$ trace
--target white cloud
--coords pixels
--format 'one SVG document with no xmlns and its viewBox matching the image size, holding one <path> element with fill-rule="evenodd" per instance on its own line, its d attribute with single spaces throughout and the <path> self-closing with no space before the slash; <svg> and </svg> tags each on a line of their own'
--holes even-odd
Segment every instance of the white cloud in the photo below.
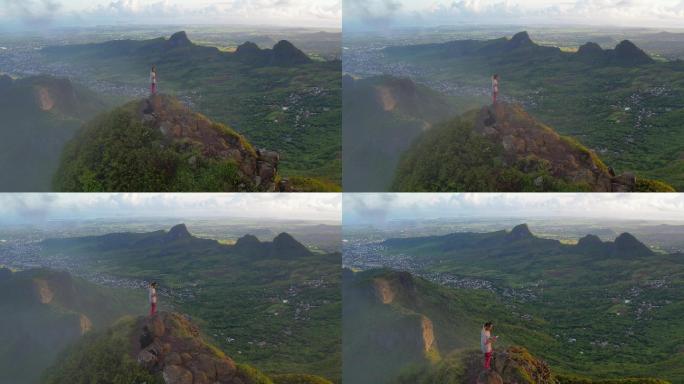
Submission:
<svg viewBox="0 0 684 384">
<path fill-rule="evenodd" d="M 580 24 L 670 27 L 684 27 L 684 1 L 680 0 L 550 0 L 546 1 L 536 0 L 439 0 L 428 2 L 421 0 L 401 0 L 392 12 L 382 6 L 385 0 L 346 0 L 345 5 L 345 23 L 353 25 L 356 23 L 373 25 L 377 20 L 382 20 L 384 24 L 412 25 L 421 24 L 425 26 L 443 24 Z"/>
<path fill-rule="evenodd" d="M 651 220 L 684 220 L 684 194 L 610 194 L 592 193 L 588 194 L 556 193 L 537 194 L 533 193 L 467 193 L 459 194 L 437 193 L 415 193 L 413 194 L 367 194 L 345 195 L 343 199 L 344 219 L 346 223 L 363 223 L 376 224 L 391 219 L 411 219 L 473 217 L 569 217 L 605 219 L 628 219 Z"/>
<path fill-rule="evenodd" d="M 97 194 L 0 194 L 0 221 L 11 222 L 19 221 L 28 222 L 53 218 L 133 217 L 231 217 L 277 219 L 341 221 L 341 194 L 333 194 L 187 194 L 183 193 L 151 194 L 125 193 L 121 194 L 95 193 Z"/>
<path fill-rule="evenodd" d="M 248 25 L 269 25 L 299 27 L 326 27 L 337 28 L 341 27 L 341 0 L 196 0 L 192 1 L 176 0 L 34 0 L 0 0 L 0 22 L 15 23 L 19 20 L 25 25 L 49 21 L 61 25 L 170 24 L 225 24 Z"/>
</svg>

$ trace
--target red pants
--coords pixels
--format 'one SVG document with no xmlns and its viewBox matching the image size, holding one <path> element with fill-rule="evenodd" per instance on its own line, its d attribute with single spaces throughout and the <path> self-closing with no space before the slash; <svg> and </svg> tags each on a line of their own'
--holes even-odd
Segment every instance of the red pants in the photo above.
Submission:
<svg viewBox="0 0 684 384">
<path fill-rule="evenodd" d="M 152 95 L 156 94 L 157 90 L 157 88 L 156 83 L 151 83 L 151 85 L 150 90 Z"/>
<path fill-rule="evenodd" d="M 484 367 L 485 369 L 489 369 L 491 368 L 491 364 L 492 352 L 488 352 L 484 354 Z"/>
<path fill-rule="evenodd" d="M 150 317 L 154 315 L 156 312 L 157 308 L 157 304 L 155 303 L 151 303 L 150 310 Z"/>
<path fill-rule="evenodd" d="M 498 92 L 493 92 L 492 96 L 493 102 L 493 104 L 496 104 L 498 95 Z"/>
</svg>

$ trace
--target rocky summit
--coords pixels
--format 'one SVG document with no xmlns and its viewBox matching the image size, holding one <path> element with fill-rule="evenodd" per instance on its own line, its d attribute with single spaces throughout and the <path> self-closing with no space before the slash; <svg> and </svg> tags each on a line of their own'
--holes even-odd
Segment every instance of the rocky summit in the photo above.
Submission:
<svg viewBox="0 0 684 384">
<path fill-rule="evenodd" d="M 483 107 L 475 119 L 475 131 L 496 142 L 503 146 L 505 162 L 513 165 L 521 160 L 527 160 L 536 163 L 543 163 L 549 168 L 551 175 L 570 183 L 587 185 L 594 192 L 622 192 L 633 191 L 636 185 L 636 180 L 634 176 L 629 174 L 615 176 L 610 169 L 598 158 L 596 154 L 572 139 L 560 135 L 551 128 L 537 121 L 524 110 L 520 105 L 499 102 L 490 106 Z"/>
<path fill-rule="evenodd" d="M 495 351 L 492 357 L 492 370 L 485 370 L 481 368 L 474 370 L 480 372 L 475 382 L 478 384 L 506 384 L 531 383 L 538 384 L 556 384 L 557 382 L 548 364 L 541 360 L 534 358 L 525 348 L 513 346 L 503 351 Z M 477 359 L 475 365 L 481 362 Z"/>
<path fill-rule="evenodd" d="M 161 373 L 166 384 L 243 384 L 250 381 L 239 373 L 234 361 L 206 343 L 202 338 L 197 327 L 181 314 L 161 312 L 150 318 L 139 319 L 133 339 L 137 342 L 134 348 L 138 363 L 144 368 L 153 373 Z"/>
<path fill-rule="evenodd" d="M 280 157 L 278 153 L 264 149 L 254 149 L 244 137 L 224 125 L 213 122 L 201 114 L 194 112 L 174 98 L 164 95 L 155 95 L 140 102 L 139 107 L 139 115 L 144 124 L 159 130 L 166 138 L 191 150 L 196 150 L 203 156 L 219 160 L 232 160 L 237 164 L 241 175 L 260 190 L 273 191 L 276 187 L 275 180 Z M 190 157 L 189 162 L 197 161 L 197 158 Z"/>
</svg>

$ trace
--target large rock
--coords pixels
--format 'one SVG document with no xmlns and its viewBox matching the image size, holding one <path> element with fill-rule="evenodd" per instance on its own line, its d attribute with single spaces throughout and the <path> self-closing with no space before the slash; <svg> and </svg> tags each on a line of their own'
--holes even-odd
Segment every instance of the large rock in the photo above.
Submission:
<svg viewBox="0 0 684 384">
<path fill-rule="evenodd" d="M 482 108 L 477 116 L 475 124 L 475 131 L 486 137 L 501 144 L 503 148 L 505 160 L 508 165 L 530 164 L 531 167 L 544 166 L 552 176 L 573 184 L 585 184 L 593 191 L 602 192 L 633 190 L 635 183 L 631 183 L 623 178 L 614 178 L 609 169 L 594 153 L 573 140 L 558 134 L 551 128 L 542 124 L 529 115 L 521 106 L 499 102 L 493 105 Z"/>
<path fill-rule="evenodd" d="M 185 317 L 179 314 L 161 312 L 152 317 L 142 320 L 139 326 L 137 361 L 142 366 L 152 372 L 160 372 L 167 384 L 238 384 L 239 377 L 236 366 L 233 360 L 221 354 L 207 344 L 203 339 L 198 328 Z"/>
<path fill-rule="evenodd" d="M 240 173 L 245 179 L 262 191 L 272 191 L 276 189 L 275 181 L 280 158 L 277 152 L 264 149 L 254 150 L 245 138 L 225 125 L 213 122 L 206 117 L 191 110 L 172 97 L 161 95 L 154 95 L 142 102 L 138 108 L 141 121 L 145 124 L 159 130 L 167 139 L 176 145 L 184 147 L 189 151 L 197 151 L 207 158 L 221 160 L 231 160 L 235 162 Z"/>
</svg>

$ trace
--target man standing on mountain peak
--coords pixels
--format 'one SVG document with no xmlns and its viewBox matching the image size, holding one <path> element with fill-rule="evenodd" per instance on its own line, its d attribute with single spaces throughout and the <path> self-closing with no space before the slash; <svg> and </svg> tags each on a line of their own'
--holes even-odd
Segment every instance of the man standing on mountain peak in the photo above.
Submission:
<svg viewBox="0 0 684 384">
<path fill-rule="evenodd" d="M 156 95 L 157 91 L 157 82 L 156 65 L 153 65 L 151 69 L 150 76 L 150 87 L 151 95 Z"/>
<path fill-rule="evenodd" d="M 155 282 L 151 282 L 149 286 L 148 292 L 148 296 L 150 305 L 150 314 L 149 312 L 150 317 L 154 316 L 156 314 L 157 306 L 157 283 Z"/>
<path fill-rule="evenodd" d="M 493 104 L 496 104 L 499 92 L 499 78 L 498 74 L 494 74 L 492 77 L 492 94 Z"/>
<path fill-rule="evenodd" d="M 484 368 L 488 370 L 491 369 L 491 361 L 493 350 L 492 343 L 497 341 L 497 336 L 491 336 L 491 332 L 493 328 L 493 322 L 486 322 L 483 326 L 481 333 L 481 349 L 484 354 Z"/>
</svg>

